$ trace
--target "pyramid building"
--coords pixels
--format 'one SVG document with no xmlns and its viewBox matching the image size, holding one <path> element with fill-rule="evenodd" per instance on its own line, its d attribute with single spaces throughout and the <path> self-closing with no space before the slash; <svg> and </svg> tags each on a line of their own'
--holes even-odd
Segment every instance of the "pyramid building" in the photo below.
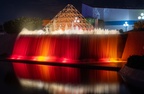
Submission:
<svg viewBox="0 0 144 94">
<path fill-rule="evenodd" d="M 59 30 L 65 31 L 66 30 L 70 30 L 79 29 L 85 31 L 87 31 L 93 29 L 93 26 L 89 23 L 88 22 L 82 15 L 73 5 L 69 4 L 65 7 L 65 8 L 56 15 L 45 27 L 46 31 L 51 32 Z"/>
</svg>

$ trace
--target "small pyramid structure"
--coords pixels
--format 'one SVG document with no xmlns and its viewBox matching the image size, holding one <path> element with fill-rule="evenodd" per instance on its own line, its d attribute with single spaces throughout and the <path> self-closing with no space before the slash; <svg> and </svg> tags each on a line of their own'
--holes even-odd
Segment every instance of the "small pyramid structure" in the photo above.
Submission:
<svg viewBox="0 0 144 94">
<path fill-rule="evenodd" d="M 63 30 L 69 30 L 73 29 L 77 27 L 78 29 L 85 30 L 89 30 L 93 28 L 93 26 L 89 23 L 88 22 L 82 15 L 73 5 L 69 4 L 65 7 L 65 8 L 56 15 L 45 27 L 46 28 L 48 28 L 50 32 L 52 31 L 56 31 L 61 29 L 61 30 L 65 31 Z"/>
</svg>

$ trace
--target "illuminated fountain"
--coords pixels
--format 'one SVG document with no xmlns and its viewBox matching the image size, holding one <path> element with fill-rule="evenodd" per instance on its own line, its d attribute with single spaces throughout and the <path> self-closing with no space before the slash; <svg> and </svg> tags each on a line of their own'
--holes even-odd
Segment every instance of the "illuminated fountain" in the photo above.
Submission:
<svg viewBox="0 0 144 94">
<path fill-rule="evenodd" d="M 109 30 L 97 28 L 95 28 L 90 24 L 89 24 L 83 16 L 76 10 L 74 6 L 68 4 L 65 8 L 56 15 L 44 28 L 44 30 L 40 30 L 30 31 L 24 28 L 20 33 L 16 41 L 11 59 L 26 60 L 36 61 L 57 62 L 68 62 L 75 63 L 83 61 L 92 61 L 90 60 L 97 61 L 103 60 L 110 61 L 119 58 L 117 55 L 118 44 L 119 38 L 119 31 L 115 30 Z"/>
<path fill-rule="evenodd" d="M 14 46 L 13 54 L 11 58 L 14 59 L 24 60 L 43 61 L 63 62 L 66 62 L 68 59 L 68 62 L 75 62 L 86 59 L 92 59 L 99 60 L 103 58 L 107 58 L 108 59 L 112 58 L 116 59 L 117 57 L 118 42 L 119 36 L 117 35 L 39 35 L 41 36 L 33 35 L 21 35 L 23 36 L 19 36 L 15 43 L 15 48 Z"/>
<path fill-rule="evenodd" d="M 80 79 L 84 78 L 86 77 L 81 77 L 81 70 L 79 69 L 55 66 L 51 66 L 38 64 L 35 63 L 42 62 L 43 62 L 43 64 L 55 63 L 64 64 L 82 64 L 96 62 L 117 62 L 117 60 L 122 57 L 121 56 L 118 49 L 119 42 L 121 41 L 121 38 L 119 34 L 119 31 L 115 30 L 109 30 L 97 28 L 95 28 L 90 24 L 85 19 L 72 5 L 68 4 L 65 8 L 56 15 L 44 28 L 44 30 L 40 30 L 30 31 L 25 28 L 22 30 L 16 40 L 14 47 L 13 52 L 10 58 L 11 59 L 15 60 L 28 61 L 37 61 L 35 62 L 31 62 L 35 64 L 30 64 L 15 62 L 13 63 L 14 69 L 16 74 L 20 80 L 21 84 L 23 84 L 27 83 L 31 85 L 32 83 L 32 85 L 38 81 L 51 82 L 49 87 L 51 87 L 52 83 L 56 82 L 59 83 L 76 83 L 74 84 L 80 83 Z M 46 84 L 40 84 L 39 83 L 37 84 L 41 86 L 45 85 L 44 88 L 46 88 Z M 96 86 L 97 89 L 100 86 Z M 82 86 L 83 90 L 85 89 Z M 91 82 L 93 83 L 92 79 Z M 31 82 L 28 81 L 30 80 Z"/>
</svg>

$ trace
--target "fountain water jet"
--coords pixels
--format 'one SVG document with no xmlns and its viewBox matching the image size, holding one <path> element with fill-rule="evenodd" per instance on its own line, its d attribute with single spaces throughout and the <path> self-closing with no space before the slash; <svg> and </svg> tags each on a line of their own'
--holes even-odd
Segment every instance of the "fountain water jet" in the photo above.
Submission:
<svg viewBox="0 0 144 94">
<path fill-rule="evenodd" d="M 79 64 L 86 63 L 91 63 L 99 61 L 101 61 L 105 62 L 113 60 L 117 60 L 117 58 L 120 58 L 118 54 L 118 46 L 120 38 L 119 36 L 119 32 L 116 30 L 107 30 L 95 28 L 87 22 L 84 18 L 72 5 L 68 5 L 68 6 L 52 19 L 48 25 L 44 28 L 45 30 L 46 31 L 42 30 L 31 31 L 24 29 L 22 31 L 17 38 L 14 47 L 13 52 L 10 58 L 10 59 L 19 60 L 35 61 L 42 62 L 46 64 L 51 63 L 63 63 L 67 64 L 72 63 L 72 64 L 77 63 L 75 64 L 81 63 Z M 49 82 L 62 82 L 66 83 L 70 82 L 75 83 L 79 82 L 80 74 L 80 70 L 78 69 L 63 67 L 61 68 L 57 66 L 52 66 L 36 64 L 37 63 L 31 62 L 35 64 L 13 63 L 14 70 L 19 79 L 28 79 L 44 81 Z M 79 20 L 77 21 L 74 20 Z M 65 75 L 63 76 L 60 75 Z"/>
<path fill-rule="evenodd" d="M 61 63 L 70 62 L 79 62 L 92 59 L 96 61 L 103 59 L 108 60 L 111 58 L 117 59 L 117 54 L 118 36 L 119 32 L 116 30 L 114 30 L 94 29 L 92 25 L 86 21 L 86 20 L 76 9 L 73 5 L 68 4 L 65 8 L 56 15 L 44 28 L 46 31 L 41 30 L 31 31 L 28 30 L 24 28 L 20 34 L 19 35 L 15 43 L 14 49 L 11 57 L 12 59 L 31 60 L 36 61 L 57 62 L 63 62 Z"/>
<path fill-rule="evenodd" d="M 117 53 L 119 37 L 118 35 L 76 35 L 72 34 L 74 35 L 43 35 L 39 36 L 35 35 L 22 35 L 18 37 L 15 43 L 14 49 L 11 58 L 14 59 L 28 60 L 37 61 L 57 62 L 79 62 L 82 60 L 88 60 L 92 59 L 96 61 L 100 60 L 101 59 L 105 59 L 109 60 L 113 58 L 113 59 L 117 59 Z"/>
</svg>

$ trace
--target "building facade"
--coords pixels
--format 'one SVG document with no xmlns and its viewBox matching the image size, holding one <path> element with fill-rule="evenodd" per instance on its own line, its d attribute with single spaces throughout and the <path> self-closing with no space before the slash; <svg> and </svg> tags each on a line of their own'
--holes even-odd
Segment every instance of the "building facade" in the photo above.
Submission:
<svg viewBox="0 0 144 94">
<path fill-rule="evenodd" d="M 108 8 L 99 8 L 93 7 L 83 4 L 82 5 L 82 15 L 85 17 L 91 17 L 96 19 L 100 19 L 104 21 L 104 28 L 107 29 L 115 29 L 119 30 L 121 29 L 126 32 L 127 31 L 132 30 L 133 28 L 134 23 L 139 20 L 141 20 L 137 18 L 140 16 L 142 16 L 141 13 L 144 13 L 144 10 L 142 9 L 124 9 Z"/>
</svg>

